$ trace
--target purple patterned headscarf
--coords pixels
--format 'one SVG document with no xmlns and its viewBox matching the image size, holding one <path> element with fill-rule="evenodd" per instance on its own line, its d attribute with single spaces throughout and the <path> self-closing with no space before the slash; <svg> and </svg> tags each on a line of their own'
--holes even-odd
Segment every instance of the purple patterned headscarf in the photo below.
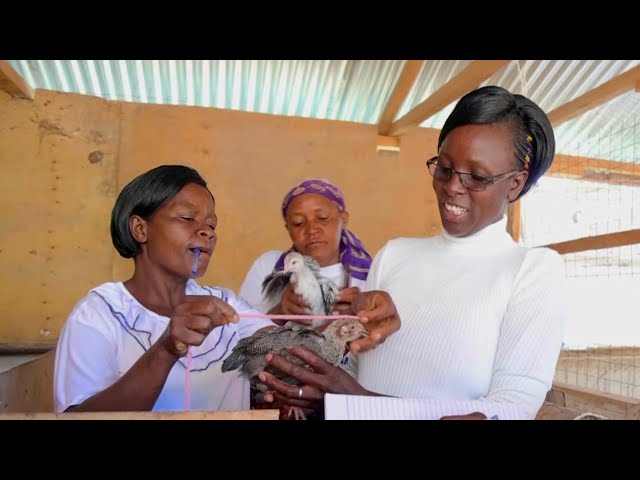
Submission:
<svg viewBox="0 0 640 480">
<path fill-rule="evenodd" d="M 354 233 L 344 227 L 342 230 L 340 244 L 340 261 L 351 276 L 361 280 L 366 280 L 372 260 L 370 255 L 365 249 L 362 243 Z M 302 182 L 291 189 L 284 198 L 281 208 L 282 210 L 282 215 L 286 220 L 286 213 L 291 201 L 300 195 L 308 193 L 314 193 L 319 194 L 336 203 L 341 212 L 345 210 L 344 196 L 338 187 L 327 180 L 323 179 L 309 179 Z M 284 259 L 287 254 L 296 249 L 292 246 L 290 249 L 283 253 L 276 263 L 275 270 L 281 270 L 284 268 Z"/>
</svg>

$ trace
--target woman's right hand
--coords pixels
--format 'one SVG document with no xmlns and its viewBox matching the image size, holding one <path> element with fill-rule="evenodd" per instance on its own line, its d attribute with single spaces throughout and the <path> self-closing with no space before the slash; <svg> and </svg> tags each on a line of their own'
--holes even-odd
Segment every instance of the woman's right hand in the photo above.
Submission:
<svg viewBox="0 0 640 480">
<path fill-rule="evenodd" d="M 267 354 L 265 358 L 269 366 L 282 372 L 285 376 L 296 379 L 302 386 L 294 385 L 281 381 L 272 374 L 265 371 L 259 373 L 259 379 L 270 389 L 264 396 L 264 402 L 276 402 L 281 405 L 289 405 L 305 409 L 318 410 L 322 407 L 325 393 L 368 395 L 372 394 L 363 387 L 350 375 L 342 369 L 332 365 L 310 350 L 298 345 L 290 348 L 289 352 L 302 360 L 306 364 L 310 366 L 311 370 L 289 361 L 278 355 L 271 353 Z"/>
<path fill-rule="evenodd" d="M 284 289 L 280 303 L 268 313 L 277 314 L 302 315 L 309 315 L 309 306 L 306 304 L 301 296 L 295 293 L 293 286 L 290 284 Z M 287 321 L 279 320 L 273 320 L 275 324 L 283 325 Z M 310 325 L 312 320 L 302 320 L 298 323 Z"/>
<path fill-rule="evenodd" d="M 164 347 L 169 354 L 178 358 L 186 354 L 189 346 L 196 346 L 201 345 L 207 336 L 215 327 L 222 326 L 228 323 L 236 323 L 240 320 L 237 312 L 228 304 L 217 297 L 206 295 L 202 296 L 192 295 L 187 295 L 179 305 L 175 308 L 169 324 L 158 342 Z"/>
</svg>

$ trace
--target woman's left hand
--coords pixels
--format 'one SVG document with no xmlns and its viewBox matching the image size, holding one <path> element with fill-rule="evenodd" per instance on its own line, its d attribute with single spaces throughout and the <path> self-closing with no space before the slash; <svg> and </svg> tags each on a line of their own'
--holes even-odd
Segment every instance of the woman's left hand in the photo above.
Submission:
<svg viewBox="0 0 640 480">
<path fill-rule="evenodd" d="M 351 287 L 347 288 L 339 289 L 333 309 L 333 314 L 353 315 L 352 304 L 353 300 L 360 294 L 360 289 L 357 287 Z"/>
</svg>

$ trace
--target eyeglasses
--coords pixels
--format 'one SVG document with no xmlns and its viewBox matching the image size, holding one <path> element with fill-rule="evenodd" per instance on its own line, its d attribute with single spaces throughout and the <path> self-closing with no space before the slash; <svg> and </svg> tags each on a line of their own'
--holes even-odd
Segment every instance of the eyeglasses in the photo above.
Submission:
<svg viewBox="0 0 640 480">
<path fill-rule="evenodd" d="M 476 191 L 482 191 L 486 190 L 487 186 L 511 177 L 520 172 L 522 170 L 515 170 L 491 177 L 475 174 L 457 171 L 447 167 L 440 166 L 438 163 L 438 157 L 436 156 L 426 161 L 426 164 L 431 175 L 438 181 L 448 182 L 451 178 L 454 172 L 458 174 L 460 182 L 463 186 L 469 190 Z"/>
</svg>

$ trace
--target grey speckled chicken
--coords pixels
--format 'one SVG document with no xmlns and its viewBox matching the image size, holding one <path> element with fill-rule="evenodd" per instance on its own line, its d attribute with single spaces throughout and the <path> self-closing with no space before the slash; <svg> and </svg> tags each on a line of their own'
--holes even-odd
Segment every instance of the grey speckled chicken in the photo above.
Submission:
<svg viewBox="0 0 640 480">
<path fill-rule="evenodd" d="M 368 332 L 361 323 L 353 319 L 340 319 L 332 322 L 320 333 L 313 328 L 296 325 L 290 322 L 286 325 L 269 331 L 262 331 L 239 341 L 234 348 L 232 352 L 224 361 L 222 365 L 222 372 L 239 369 L 247 376 L 254 387 L 265 392 L 266 386 L 259 382 L 258 375 L 261 371 L 265 370 L 285 382 L 294 385 L 298 384 L 296 379 L 285 376 L 281 371 L 268 367 L 264 356 L 270 352 L 276 353 L 290 361 L 302 365 L 303 361 L 286 350 L 297 344 L 305 347 L 319 355 L 332 365 L 338 365 L 343 357 L 348 342 L 367 336 Z"/>
</svg>

